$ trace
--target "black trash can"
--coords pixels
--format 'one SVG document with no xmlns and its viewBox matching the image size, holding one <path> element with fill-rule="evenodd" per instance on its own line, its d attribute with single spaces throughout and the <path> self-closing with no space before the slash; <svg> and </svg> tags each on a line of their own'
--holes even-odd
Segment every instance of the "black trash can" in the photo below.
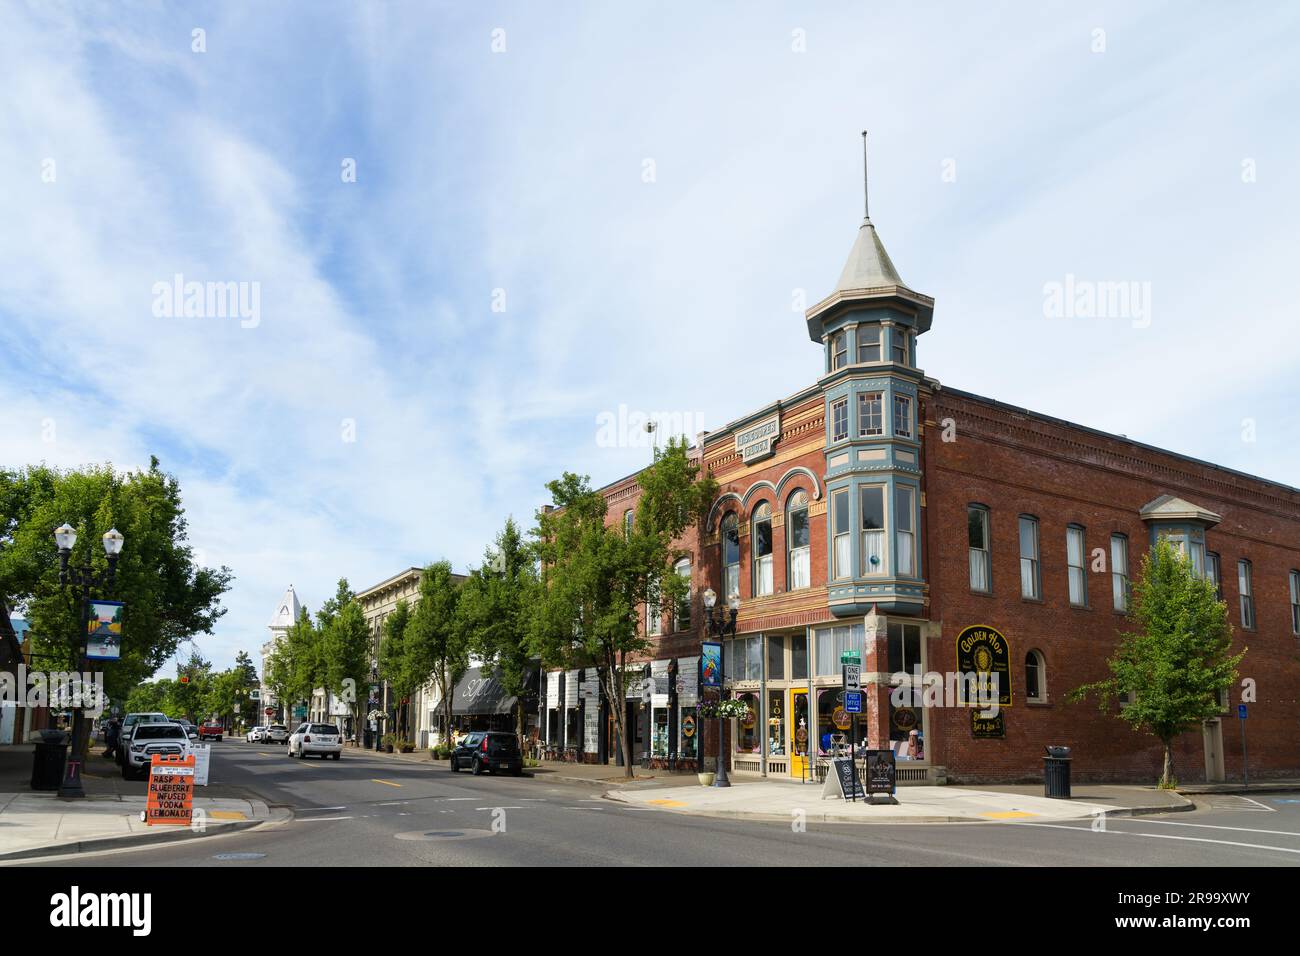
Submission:
<svg viewBox="0 0 1300 956">
<path fill-rule="evenodd" d="M 1048 746 L 1044 762 L 1045 796 L 1048 798 L 1071 799 L 1070 756 L 1071 748 L 1062 746 Z"/>
<path fill-rule="evenodd" d="M 67 737 L 61 732 L 46 732 L 41 740 L 34 744 L 31 789 L 37 791 L 57 791 L 61 785 L 68 750 Z"/>
</svg>

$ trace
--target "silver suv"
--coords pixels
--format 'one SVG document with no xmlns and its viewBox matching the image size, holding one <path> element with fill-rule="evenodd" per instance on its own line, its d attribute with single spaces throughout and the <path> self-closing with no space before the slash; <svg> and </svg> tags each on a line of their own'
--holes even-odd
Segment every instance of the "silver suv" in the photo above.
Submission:
<svg viewBox="0 0 1300 956">
<path fill-rule="evenodd" d="M 267 727 L 263 738 L 264 742 L 286 744 L 290 735 L 286 725 L 275 724 Z"/>
<path fill-rule="evenodd" d="M 174 722 L 159 723 L 137 723 L 128 743 L 124 748 L 125 754 L 122 772 L 123 779 L 141 778 L 147 775 L 154 755 L 169 757 L 184 757 L 190 753 L 190 741 L 184 727 Z"/>
</svg>

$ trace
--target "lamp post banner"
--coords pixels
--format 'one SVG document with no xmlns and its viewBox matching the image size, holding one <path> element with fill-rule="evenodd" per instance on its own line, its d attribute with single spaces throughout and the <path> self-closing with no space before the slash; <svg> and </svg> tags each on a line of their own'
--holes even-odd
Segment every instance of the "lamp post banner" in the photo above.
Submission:
<svg viewBox="0 0 1300 956">
<path fill-rule="evenodd" d="M 703 642 L 701 646 L 702 652 L 700 663 L 700 688 L 722 688 L 722 644 L 714 642 Z"/>
<path fill-rule="evenodd" d="M 86 614 L 87 619 L 86 648 L 86 659 L 96 661 L 115 661 L 120 660 L 122 636 L 122 621 L 124 610 L 124 602 L 91 599 L 87 601 Z"/>
</svg>

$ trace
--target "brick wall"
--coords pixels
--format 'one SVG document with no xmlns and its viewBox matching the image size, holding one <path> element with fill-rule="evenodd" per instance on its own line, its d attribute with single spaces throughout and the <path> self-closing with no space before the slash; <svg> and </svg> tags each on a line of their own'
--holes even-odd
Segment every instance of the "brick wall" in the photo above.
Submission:
<svg viewBox="0 0 1300 956">
<path fill-rule="evenodd" d="M 1247 729 L 1251 777 L 1294 775 L 1300 772 L 1300 640 L 1291 631 L 1288 574 L 1300 565 L 1300 492 L 966 395 L 940 390 L 930 401 L 926 416 L 926 541 L 932 596 L 931 619 L 942 624 L 941 637 L 931 639 L 927 656 L 932 670 L 955 670 L 955 637 L 964 626 L 984 623 L 998 628 L 1010 641 L 1015 705 L 1007 712 L 1005 740 L 972 740 L 965 711 L 931 713 L 931 756 L 948 767 L 951 780 L 1039 777 L 1045 744 L 1073 746 L 1076 779 L 1151 779 L 1158 773 L 1163 753 L 1159 743 L 1098 708 L 1096 702 L 1066 703 L 1066 691 L 1109 674 L 1105 663 L 1127 621 L 1112 608 L 1108 541 L 1113 531 L 1129 535 L 1130 573 L 1135 576 L 1150 539 L 1137 512 L 1160 494 L 1174 494 L 1221 515 L 1223 521 L 1207 532 L 1206 548 L 1221 555 L 1223 593 L 1234 628 L 1234 649 L 1250 648 L 1240 673 L 1257 681 L 1259 700 L 1251 706 Z M 974 593 L 969 589 L 965 507 L 975 501 L 991 509 L 992 597 Z M 1093 548 L 1106 548 L 1107 573 L 1087 573 L 1088 609 L 1071 608 L 1068 598 L 1065 534 L 1068 523 L 1084 525 L 1089 565 Z M 1035 514 L 1040 522 L 1042 602 L 1026 601 L 1019 594 L 1018 515 Z M 1203 739 L 1198 730 L 1177 740 L 1174 772 L 1184 783 L 1205 779 Z M 1240 629 L 1236 569 L 1239 557 L 1252 561 L 1257 623 L 1254 632 Z M 1228 780 L 1241 779 L 1241 734 L 1235 712 L 1241 688 L 1233 688 L 1231 713 L 1223 718 L 1223 742 Z M 1024 656 L 1032 647 L 1046 659 L 1047 704 L 1026 704 Z M 942 420 L 955 424 L 956 441 L 942 441 Z"/>
</svg>

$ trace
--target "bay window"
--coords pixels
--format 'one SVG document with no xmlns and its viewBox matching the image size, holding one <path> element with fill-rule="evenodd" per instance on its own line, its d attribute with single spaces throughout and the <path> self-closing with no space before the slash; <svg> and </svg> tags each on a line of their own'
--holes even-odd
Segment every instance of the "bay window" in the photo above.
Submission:
<svg viewBox="0 0 1300 956">
<path fill-rule="evenodd" d="M 857 363 L 879 362 L 881 358 L 880 336 L 881 331 L 879 326 L 863 327 L 859 326 L 857 332 Z"/>
<path fill-rule="evenodd" d="M 906 486 L 900 486 L 895 489 L 895 506 L 894 511 L 896 558 L 896 573 L 900 575 L 914 576 L 916 572 L 916 564 L 914 543 L 915 539 L 914 490 Z"/>
<path fill-rule="evenodd" d="M 858 394 L 858 415 L 859 437 L 866 437 L 883 435 L 883 423 L 882 392 L 864 392 Z"/>
<path fill-rule="evenodd" d="M 884 487 L 878 486 L 864 486 L 860 489 L 861 507 L 861 542 L 860 546 L 861 576 L 887 573 L 884 550 L 885 538 Z"/>
<path fill-rule="evenodd" d="M 848 490 L 841 490 L 833 493 L 832 498 L 833 544 L 834 549 L 833 562 L 833 574 L 836 579 L 848 578 L 851 574 L 850 548 L 849 505 Z"/>
<path fill-rule="evenodd" d="M 902 395 L 895 395 L 893 399 L 894 421 L 894 434 L 899 437 L 912 438 L 912 427 L 911 397 Z"/>
</svg>

